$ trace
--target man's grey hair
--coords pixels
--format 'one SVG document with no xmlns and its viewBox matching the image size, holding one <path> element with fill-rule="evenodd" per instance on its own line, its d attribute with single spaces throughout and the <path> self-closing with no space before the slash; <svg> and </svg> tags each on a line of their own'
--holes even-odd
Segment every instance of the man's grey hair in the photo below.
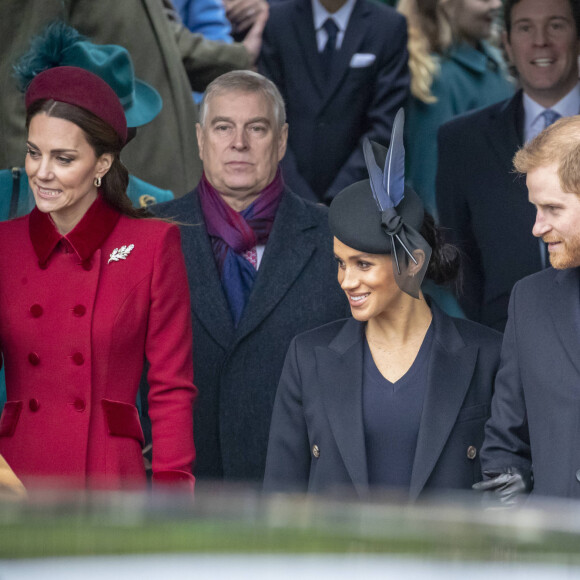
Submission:
<svg viewBox="0 0 580 580">
<path fill-rule="evenodd" d="M 208 104 L 215 95 L 232 92 L 253 93 L 257 93 L 262 94 L 271 105 L 278 128 L 281 129 L 286 121 L 286 114 L 284 101 L 278 89 L 273 82 L 261 75 L 255 72 L 247 70 L 230 71 L 220 76 L 210 83 L 206 89 L 203 99 L 200 106 L 199 121 L 203 128 L 206 119 Z"/>
</svg>

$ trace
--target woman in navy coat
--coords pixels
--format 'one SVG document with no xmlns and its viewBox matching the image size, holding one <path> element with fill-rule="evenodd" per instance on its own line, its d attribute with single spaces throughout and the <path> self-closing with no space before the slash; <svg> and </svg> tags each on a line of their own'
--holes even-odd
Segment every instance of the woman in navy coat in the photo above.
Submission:
<svg viewBox="0 0 580 580">
<path fill-rule="evenodd" d="M 446 282 L 458 272 L 458 255 L 454 248 L 443 244 L 430 216 L 426 216 L 417 194 L 403 187 L 401 118 L 395 125 L 384 177 L 374 158 L 386 154 L 375 144 L 365 143 L 365 155 L 371 178 L 343 190 L 330 205 L 330 221 L 338 270 L 338 281 L 348 297 L 353 317 L 332 323 L 296 337 L 291 344 L 280 381 L 272 418 L 264 484 L 266 491 L 352 491 L 364 498 L 372 489 L 398 490 L 414 500 L 427 490 L 459 488 L 468 490 L 480 477 L 479 450 L 483 440 L 483 427 L 490 413 L 493 380 L 498 366 L 501 335 L 467 320 L 453 319 L 428 303 L 419 288 L 425 274 L 437 283 Z"/>
</svg>

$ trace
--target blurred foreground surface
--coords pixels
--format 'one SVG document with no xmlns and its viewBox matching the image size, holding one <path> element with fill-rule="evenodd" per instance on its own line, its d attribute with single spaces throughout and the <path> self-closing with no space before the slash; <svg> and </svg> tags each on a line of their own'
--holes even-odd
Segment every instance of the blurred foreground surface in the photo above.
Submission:
<svg viewBox="0 0 580 580">
<path fill-rule="evenodd" d="M 525 506 L 510 510 L 481 507 L 479 496 L 455 494 L 412 506 L 393 496 L 382 496 L 367 504 L 344 499 L 295 496 L 263 496 L 254 489 L 216 485 L 197 486 L 195 497 L 125 493 L 85 494 L 34 491 L 26 501 L 0 501 L 0 580 L 52 578 L 88 580 L 99 577 L 145 580 L 169 573 L 171 578 L 179 574 L 199 580 L 220 578 L 335 579 L 403 577 L 407 580 L 418 578 L 495 578 L 508 572 L 510 580 L 545 578 L 580 578 L 580 502 L 529 501 Z"/>
</svg>

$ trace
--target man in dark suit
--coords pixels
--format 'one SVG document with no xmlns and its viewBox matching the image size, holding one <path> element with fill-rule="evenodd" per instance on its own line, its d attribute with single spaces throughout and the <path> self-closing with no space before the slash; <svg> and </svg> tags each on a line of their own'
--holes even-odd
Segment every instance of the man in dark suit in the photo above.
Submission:
<svg viewBox="0 0 580 580">
<path fill-rule="evenodd" d="M 347 186 L 367 177 L 361 143 L 364 136 L 388 146 L 394 116 L 408 95 L 409 83 L 406 22 L 403 17 L 391 8 L 366 0 L 289 0 L 272 6 L 264 34 L 259 66 L 262 73 L 275 82 L 282 94 L 286 103 L 290 128 L 287 154 L 283 164 L 284 175 L 290 187 L 303 196 L 313 200 L 329 203 L 338 192 Z"/>
<path fill-rule="evenodd" d="M 575 115 L 580 111 L 580 92 L 578 64 L 580 21 L 580 8 L 577 0 L 506 0 L 504 7 L 505 21 L 504 44 L 511 62 L 517 72 L 522 88 L 513 98 L 455 119 L 440 127 L 438 144 L 437 203 L 441 225 L 449 228 L 450 237 L 465 253 L 463 293 L 459 295 L 460 303 L 468 317 L 500 330 L 505 328 L 509 295 L 515 282 L 547 265 L 544 243 L 530 235 L 535 213 L 528 202 L 524 179 L 513 174 L 512 159 L 517 150 L 557 117 Z"/>
<path fill-rule="evenodd" d="M 194 380 L 200 392 L 193 425 L 197 452 L 195 477 L 260 481 L 263 475 L 270 420 L 276 390 L 288 345 L 295 334 L 347 315 L 348 306 L 338 284 L 326 208 L 307 202 L 285 187 L 278 165 L 285 153 L 288 127 L 285 121 L 284 103 L 274 83 L 249 70 L 224 74 L 208 86 L 201 107 L 197 135 L 204 173 L 197 188 L 182 198 L 152 208 L 157 215 L 174 219 L 181 224 L 182 243 L 190 284 L 194 334 Z"/>
<path fill-rule="evenodd" d="M 548 128 L 516 155 L 514 162 L 517 171 L 526 174 L 529 199 L 537 212 L 532 234 L 546 242 L 551 267 L 517 282 L 511 295 L 508 320 L 502 348 L 501 364 L 496 379 L 491 418 L 486 425 L 484 445 L 480 454 L 484 476 L 489 479 L 478 485 L 480 489 L 494 490 L 501 500 L 509 503 L 519 491 L 529 490 L 533 482 L 534 494 L 580 498 L 580 400 L 578 395 L 580 380 L 580 210 L 580 117 L 574 116 L 562 120 Z"/>
</svg>

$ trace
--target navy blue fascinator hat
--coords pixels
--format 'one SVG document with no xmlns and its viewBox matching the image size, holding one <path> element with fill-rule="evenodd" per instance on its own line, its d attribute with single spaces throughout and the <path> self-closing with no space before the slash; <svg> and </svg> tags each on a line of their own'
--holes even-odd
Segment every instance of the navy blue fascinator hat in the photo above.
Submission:
<svg viewBox="0 0 580 580">
<path fill-rule="evenodd" d="M 369 179 L 355 183 L 341 191 L 331 203 L 329 215 L 330 229 L 334 236 L 346 245 L 359 251 L 372 254 L 391 254 L 393 258 L 393 268 L 396 282 L 402 290 L 415 298 L 419 298 L 419 291 L 428 266 L 432 250 L 420 233 L 424 217 L 424 207 L 418 195 L 404 184 L 405 153 L 403 141 L 404 110 L 400 109 L 395 118 L 391 138 L 391 144 L 389 150 L 365 138 L 363 148 Z M 421 264 L 420 269 L 410 267 Z"/>
</svg>

